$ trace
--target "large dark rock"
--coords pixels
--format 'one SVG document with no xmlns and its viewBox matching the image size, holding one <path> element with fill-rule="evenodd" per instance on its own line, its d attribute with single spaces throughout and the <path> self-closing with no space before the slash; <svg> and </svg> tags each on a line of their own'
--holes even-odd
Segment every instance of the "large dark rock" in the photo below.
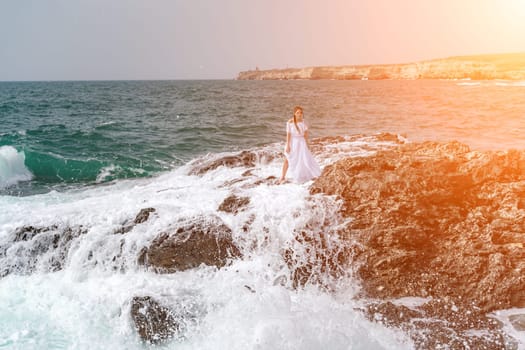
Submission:
<svg viewBox="0 0 525 350">
<path fill-rule="evenodd" d="M 131 316 L 137 331 L 140 337 L 147 342 L 155 344 L 174 337 L 180 331 L 180 325 L 170 309 L 160 304 L 155 300 L 148 296 L 143 297 L 134 297 L 131 302 Z"/>
<path fill-rule="evenodd" d="M 383 151 L 369 157 L 345 159 L 325 167 L 322 174 L 311 187 L 311 192 L 338 196 L 345 202 L 341 214 L 352 218 L 346 229 L 347 240 L 357 242 L 357 252 L 354 257 L 357 274 L 362 279 L 363 295 L 384 299 L 412 296 L 447 298 L 454 300 L 469 300 L 486 312 L 498 309 L 525 306 L 525 152 L 471 152 L 466 145 L 455 142 L 445 144 L 427 142 L 403 145 L 391 150 Z"/>
<path fill-rule="evenodd" d="M 222 267 L 226 265 L 230 259 L 240 257 L 241 253 L 237 247 L 233 242 L 230 229 L 217 218 L 210 218 L 199 218 L 192 221 L 180 223 L 177 228 L 170 232 L 163 232 L 156 238 L 152 242 L 149 246 L 141 251 L 138 260 L 139 264 L 149 267 L 158 272 L 168 273 L 185 270 L 197 267 L 202 264 L 212 266 Z"/>
</svg>

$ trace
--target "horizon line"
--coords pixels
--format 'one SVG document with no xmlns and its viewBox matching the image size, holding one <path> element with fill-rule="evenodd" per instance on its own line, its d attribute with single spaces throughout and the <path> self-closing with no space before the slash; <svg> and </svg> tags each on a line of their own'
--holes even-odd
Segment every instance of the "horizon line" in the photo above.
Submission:
<svg viewBox="0 0 525 350">
<path fill-rule="evenodd" d="M 189 78 L 185 79 L 179 78 L 172 79 L 168 78 L 169 79 L 57 79 L 29 80 L 0 80 L 0 83 L 6 83 L 39 82 L 134 82 L 157 81 L 216 81 L 220 81 L 237 80 L 234 78 Z"/>
</svg>

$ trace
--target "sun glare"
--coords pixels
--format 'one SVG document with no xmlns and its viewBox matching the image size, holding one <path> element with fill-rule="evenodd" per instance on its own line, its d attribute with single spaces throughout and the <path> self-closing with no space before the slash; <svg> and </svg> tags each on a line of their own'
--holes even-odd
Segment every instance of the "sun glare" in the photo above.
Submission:
<svg viewBox="0 0 525 350">
<path fill-rule="evenodd" d="M 517 21 L 523 22 L 525 14 L 525 0 L 507 0 L 505 1 L 501 1 L 501 5 L 504 10 L 505 17 L 506 20 Z"/>
</svg>

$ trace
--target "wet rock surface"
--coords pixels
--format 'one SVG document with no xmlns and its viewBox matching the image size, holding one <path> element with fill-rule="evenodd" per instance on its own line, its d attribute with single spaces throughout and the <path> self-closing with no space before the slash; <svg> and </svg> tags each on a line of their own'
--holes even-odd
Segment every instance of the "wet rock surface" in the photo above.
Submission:
<svg viewBox="0 0 525 350">
<path fill-rule="evenodd" d="M 134 297 L 131 302 L 131 317 L 134 323 L 136 329 L 141 339 L 150 343 L 156 344 L 174 337 L 180 331 L 180 325 L 170 309 L 162 305 L 150 296 L 146 296 L 144 297 Z"/>
<path fill-rule="evenodd" d="M 364 314 L 372 321 L 378 322 L 390 327 L 402 329 L 412 338 L 417 349 L 475 349 L 496 350 L 517 348 L 514 340 L 509 338 L 502 332 L 500 324 L 494 319 L 488 317 L 477 307 L 467 304 L 457 304 L 451 301 L 441 300 L 431 300 L 415 307 L 409 307 L 389 302 L 369 304 Z"/>
<path fill-rule="evenodd" d="M 382 151 L 368 157 L 343 159 L 327 166 L 311 187 L 311 192 L 338 196 L 344 203 L 341 214 L 351 219 L 344 232 L 346 240 L 355 242 L 356 251 L 353 262 L 361 281 L 363 296 L 387 300 L 403 297 L 429 297 L 448 300 L 460 306 L 466 299 L 484 315 L 492 310 L 525 307 L 525 151 L 487 152 L 471 151 L 467 146 L 456 142 L 444 143 L 426 142 L 402 145 L 394 149 Z M 431 343 L 419 348 L 434 348 Z M 442 314 L 445 320 L 453 316 Z"/>
<path fill-rule="evenodd" d="M 519 331 L 524 332 L 525 332 L 525 314 L 517 314 L 509 316 L 509 320 L 514 328 Z"/>
<path fill-rule="evenodd" d="M 250 201 L 249 197 L 239 197 L 233 194 L 225 198 L 225 199 L 220 205 L 218 208 L 218 211 L 222 211 L 224 212 L 236 214 L 240 211 L 244 210 L 246 207 L 250 202 Z"/>
<path fill-rule="evenodd" d="M 204 158 L 193 162 L 190 172 L 190 175 L 202 175 L 208 172 L 216 169 L 222 166 L 233 168 L 234 167 L 253 167 L 260 162 L 269 162 L 279 155 L 278 153 L 266 150 L 246 150 L 235 154 L 221 155 L 212 159 Z"/>
<path fill-rule="evenodd" d="M 294 288 L 300 288 L 308 284 L 314 284 L 324 289 L 329 289 L 326 280 L 332 278 L 336 279 L 348 274 L 348 264 L 353 253 L 352 247 L 341 242 L 334 244 L 327 237 L 325 232 L 319 233 L 320 232 L 311 233 L 301 232 L 295 236 L 293 244 L 288 248 L 283 251 L 282 255 L 284 260 L 291 272 L 291 286 Z"/>
<path fill-rule="evenodd" d="M 67 226 L 63 227 L 56 225 L 45 227 L 26 226 L 18 228 L 6 241 L 0 243 L 0 278 L 12 273 L 19 274 L 30 274 L 38 270 L 46 272 L 54 272 L 62 269 L 66 261 L 72 242 L 78 237 L 86 233 L 88 231 L 81 226 L 71 227 Z"/>
<path fill-rule="evenodd" d="M 352 218 L 345 234 L 363 243 L 363 248 L 356 258 L 365 293 L 369 296 L 381 298 L 396 298 L 406 296 L 468 298 L 487 312 L 497 309 L 525 306 L 524 250 L 525 236 L 525 153 L 515 151 L 501 152 L 470 152 L 467 146 L 457 143 L 440 144 L 428 142 L 420 144 L 410 144 L 369 157 L 346 159 L 327 166 L 311 188 L 312 193 L 320 192 L 341 197 L 344 201 L 343 215 Z"/>
<path fill-rule="evenodd" d="M 204 217 L 185 222 L 178 223 L 172 231 L 159 234 L 148 247 L 143 249 L 140 253 L 138 259 L 139 264 L 150 268 L 157 272 L 164 273 L 169 273 L 186 270 L 200 266 L 202 264 L 211 266 L 222 267 L 226 265 L 230 259 L 241 257 L 241 254 L 238 248 L 233 242 L 230 229 L 217 218 Z"/>
<path fill-rule="evenodd" d="M 153 213 L 157 210 L 154 208 L 144 208 L 140 210 L 140 211 L 136 216 L 134 220 L 126 222 L 121 228 L 118 229 L 113 233 L 118 234 L 123 234 L 128 232 L 132 230 L 136 225 L 141 224 L 145 222 L 149 219 L 151 213 Z"/>
</svg>

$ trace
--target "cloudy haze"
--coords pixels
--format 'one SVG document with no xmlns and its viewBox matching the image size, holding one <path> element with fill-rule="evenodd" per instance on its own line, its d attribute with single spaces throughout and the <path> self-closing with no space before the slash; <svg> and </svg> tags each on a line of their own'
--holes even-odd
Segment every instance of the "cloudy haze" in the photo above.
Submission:
<svg viewBox="0 0 525 350">
<path fill-rule="evenodd" d="M 0 1 L 0 80 L 86 80 L 131 79 L 233 79 L 242 70 L 309 66 L 378 63 L 397 63 L 458 55 L 525 51 L 525 0 L 324 0 L 119 0 L 28 0 Z"/>
</svg>

